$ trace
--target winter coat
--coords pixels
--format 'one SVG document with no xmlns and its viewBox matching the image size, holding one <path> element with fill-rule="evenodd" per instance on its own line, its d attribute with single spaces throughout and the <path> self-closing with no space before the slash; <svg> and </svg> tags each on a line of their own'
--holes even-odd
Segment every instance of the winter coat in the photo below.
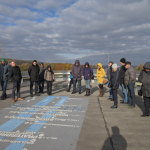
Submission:
<svg viewBox="0 0 150 150">
<path fill-rule="evenodd" d="M 12 66 L 9 72 L 9 78 L 10 78 L 12 82 L 16 82 L 20 83 L 22 78 L 21 72 L 19 67 L 17 66 L 13 67 Z"/>
<path fill-rule="evenodd" d="M 4 66 L 6 65 L 0 64 L 0 81 L 4 81 L 3 80 Z"/>
<path fill-rule="evenodd" d="M 33 81 L 39 81 L 39 73 L 40 69 L 38 65 L 34 66 L 33 64 L 29 67 L 28 71 L 29 77 L 30 75 L 30 80 Z"/>
<path fill-rule="evenodd" d="M 120 84 L 124 84 L 124 79 L 126 70 L 125 66 L 122 66 L 120 70 Z"/>
<path fill-rule="evenodd" d="M 88 68 L 85 67 L 83 70 L 83 75 L 85 80 L 87 80 L 91 79 L 91 74 L 92 75 L 93 75 L 93 71 L 91 67 L 90 67 L 88 62 L 86 62 L 85 65 L 88 65 Z M 90 76 L 88 76 L 89 74 Z"/>
<path fill-rule="evenodd" d="M 54 73 L 51 69 L 49 72 L 48 68 L 50 67 L 51 68 L 49 65 L 45 71 L 44 75 L 44 79 L 47 81 L 53 81 L 54 79 Z"/>
<path fill-rule="evenodd" d="M 97 71 L 97 77 L 98 83 L 103 83 L 105 75 L 106 75 L 105 72 L 106 71 L 102 68 L 102 64 L 100 63 L 96 64 L 101 67 L 100 71 L 98 68 Z"/>
<path fill-rule="evenodd" d="M 46 68 L 44 67 L 40 67 L 39 78 L 39 80 L 42 80 L 40 81 L 44 80 L 44 75 Z"/>
<path fill-rule="evenodd" d="M 107 69 L 107 78 L 110 82 L 112 70 L 112 67 L 111 67 Z"/>
<path fill-rule="evenodd" d="M 148 97 L 150 97 L 150 71 L 148 72 L 147 73 L 144 69 L 143 72 L 142 70 L 138 78 L 138 81 L 142 83 L 142 88 L 141 88 L 143 96 Z M 150 62 L 147 62 L 144 66 L 144 68 L 149 69 L 150 69 Z"/>
<path fill-rule="evenodd" d="M 111 77 L 111 87 L 113 88 L 114 87 L 116 89 L 120 88 L 119 87 L 120 78 L 119 74 L 120 76 L 120 72 L 118 68 L 116 72 L 112 72 Z"/>
<path fill-rule="evenodd" d="M 73 80 L 82 80 L 83 68 L 80 64 L 79 60 L 77 60 L 76 59 L 75 64 L 72 69 L 72 72 Z M 76 63 L 78 63 L 78 66 L 76 66 Z"/>
<path fill-rule="evenodd" d="M 131 66 L 128 68 L 127 69 L 125 73 L 125 76 L 124 81 L 125 85 L 129 85 L 129 84 L 137 82 L 136 81 L 136 73 L 135 69 Z"/>
<path fill-rule="evenodd" d="M 9 78 L 9 72 L 10 66 L 6 60 L 5 61 L 5 65 L 1 64 L 0 67 L 0 80 L 3 81 L 10 79 Z"/>
</svg>

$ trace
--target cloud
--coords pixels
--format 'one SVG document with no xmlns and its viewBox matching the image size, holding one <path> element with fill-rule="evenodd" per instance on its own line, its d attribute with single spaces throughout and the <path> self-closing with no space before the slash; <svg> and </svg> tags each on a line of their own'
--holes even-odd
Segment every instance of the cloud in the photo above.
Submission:
<svg viewBox="0 0 150 150">
<path fill-rule="evenodd" d="M 37 59 L 42 61 L 59 62 L 74 62 L 75 59 L 80 59 L 83 64 L 86 60 L 95 65 L 98 62 L 107 63 L 108 52 L 111 51 L 111 59 L 115 62 L 119 62 L 121 57 L 125 57 L 128 59 L 132 58 L 133 64 L 139 64 L 144 58 L 145 62 L 150 50 L 150 19 L 148 14 L 150 14 L 150 2 L 147 0 L 125 0 L 127 1 L 119 0 L 77 0 L 79 1 L 67 0 L 62 1 L 58 0 L 53 1 L 43 0 L 37 0 L 27 1 L 26 5 L 24 1 L 19 1 L 15 0 L 13 4 L 10 0 L 3 1 L 0 6 L 0 40 L 3 45 L 3 49 L 7 51 L 6 56 L 8 57 L 26 59 Z M 142 50 L 145 52 L 141 54 Z"/>
</svg>

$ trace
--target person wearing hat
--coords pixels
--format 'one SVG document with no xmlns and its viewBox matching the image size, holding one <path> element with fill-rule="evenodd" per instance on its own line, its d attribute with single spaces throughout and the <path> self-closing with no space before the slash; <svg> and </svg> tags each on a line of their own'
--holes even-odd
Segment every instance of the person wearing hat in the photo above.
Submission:
<svg viewBox="0 0 150 150">
<path fill-rule="evenodd" d="M 7 59 L 2 58 L 1 60 L 0 71 L 0 78 L 2 90 L 3 91 L 1 96 L 1 100 L 5 100 L 7 97 L 6 91 L 8 79 L 9 79 L 9 72 L 10 66 L 6 60 Z"/>
<path fill-rule="evenodd" d="M 112 66 L 111 82 L 111 87 L 113 92 L 113 96 L 114 104 L 111 108 L 113 109 L 118 107 L 118 102 L 117 91 L 119 87 L 119 78 L 120 80 L 119 75 L 120 72 L 116 63 L 115 62 Z"/>
<path fill-rule="evenodd" d="M 44 75 L 46 68 L 44 67 L 44 63 L 42 61 L 40 64 L 39 80 L 39 93 L 44 93 Z M 41 84 L 42 84 L 42 85 L 41 86 Z"/>
<path fill-rule="evenodd" d="M 141 88 L 144 101 L 145 111 L 143 115 L 140 116 L 145 117 L 149 116 L 150 110 L 150 62 L 146 62 L 148 63 L 145 63 L 143 68 L 144 68 L 140 73 L 139 78 L 138 76 L 138 81 L 142 83 L 142 88 Z"/>
<path fill-rule="evenodd" d="M 35 59 L 30 67 L 29 66 L 28 73 L 30 77 L 30 97 L 33 97 L 33 85 L 35 82 L 35 94 L 36 96 L 40 96 L 40 94 L 38 92 L 38 88 L 39 74 L 40 70 L 39 65 L 38 65 L 36 60 Z"/>
<path fill-rule="evenodd" d="M 123 94 L 123 102 L 120 103 L 124 103 L 127 104 L 128 98 L 127 92 L 127 88 L 124 82 L 124 79 L 126 70 L 125 65 L 126 60 L 127 59 L 124 58 L 120 59 L 120 63 L 122 66 L 120 70 L 120 84 L 121 90 Z"/>
<path fill-rule="evenodd" d="M 127 69 L 125 73 L 124 82 L 127 87 L 128 91 L 128 103 L 127 101 L 129 108 L 134 108 L 135 106 L 135 95 L 134 88 L 136 80 L 136 70 L 131 66 L 131 62 L 127 61 L 126 60 L 125 67 Z"/>
<path fill-rule="evenodd" d="M 107 73 L 108 85 L 109 85 L 111 79 L 112 67 L 113 63 L 114 65 L 113 61 L 110 61 L 109 63 L 109 67 L 107 71 Z M 110 87 L 109 90 L 110 95 L 108 99 L 109 100 L 113 101 L 113 96 L 112 89 Z"/>
</svg>

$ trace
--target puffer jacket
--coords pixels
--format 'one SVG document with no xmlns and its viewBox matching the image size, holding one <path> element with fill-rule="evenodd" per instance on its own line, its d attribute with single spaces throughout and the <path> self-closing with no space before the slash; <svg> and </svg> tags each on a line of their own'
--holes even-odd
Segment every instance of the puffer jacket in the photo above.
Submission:
<svg viewBox="0 0 150 150">
<path fill-rule="evenodd" d="M 49 66 L 47 66 L 47 68 L 45 71 L 44 75 L 44 79 L 47 81 L 53 81 L 54 79 L 54 73 L 51 69 L 49 72 L 48 68 L 52 68 Z"/>
<path fill-rule="evenodd" d="M 138 81 L 142 83 L 142 88 L 141 88 L 143 96 L 148 97 L 150 97 L 150 71 L 148 72 L 147 72 L 144 70 L 143 69 L 140 73 L 139 78 L 138 76 Z M 150 62 L 146 62 L 148 63 L 145 63 L 144 68 L 149 69 L 150 69 Z"/>
<path fill-rule="evenodd" d="M 97 66 L 100 66 L 100 71 L 98 68 L 97 71 L 97 77 L 98 83 L 103 83 L 105 75 L 106 75 L 105 72 L 106 71 L 102 68 L 102 64 L 100 63 L 98 63 Z"/>
<path fill-rule="evenodd" d="M 72 71 L 73 80 L 82 80 L 83 68 L 80 64 L 79 60 L 77 60 L 76 59 L 75 64 L 73 67 L 71 73 Z M 76 63 L 78 63 L 78 66 L 76 66 Z"/>
<path fill-rule="evenodd" d="M 85 67 L 83 71 L 83 75 L 85 80 L 87 80 L 91 79 L 91 74 L 92 75 L 93 75 L 93 71 L 91 67 L 90 67 L 88 62 L 86 62 L 85 65 L 88 65 L 88 68 Z M 90 76 L 88 76 L 89 74 Z"/>
<path fill-rule="evenodd" d="M 10 78 L 12 82 L 16 82 L 20 83 L 22 78 L 21 72 L 19 67 L 17 66 L 13 67 L 12 66 L 9 72 L 9 78 Z"/>
<path fill-rule="evenodd" d="M 120 72 L 118 68 L 116 72 L 112 72 L 111 77 L 111 87 L 113 88 L 114 87 L 116 89 L 120 88 L 119 87 L 120 77 L 119 76 Z"/>
<path fill-rule="evenodd" d="M 5 65 L 1 64 L 0 67 L 0 81 L 4 80 L 3 81 L 10 79 L 9 78 L 9 74 L 10 66 L 6 60 L 5 61 Z"/>
<path fill-rule="evenodd" d="M 136 81 L 136 70 L 131 66 L 128 68 L 127 69 L 125 73 L 125 76 L 124 81 L 125 85 L 129 85 L 129 84 L 137 82 Z"/>
<path fill-rule="evenodd" d="M 124 84 L 124 81 L 126 69 L 125 66 L 122 66 L 120 70 L 120 84 Z"/>
<path fill-rule="evenodd" d="M 40 69 L 38 65 L 34 66 L 33 64 L 29 67 L 28 71 L 29 77 L 30 75 L 30 80 L 33 81 L 39 81 L 39 73 Z"/>
<path fill-rule="evenodd" d="M 44 75 L 46 68 L 44 67 L 40 67 L 39 78 L 39 80 L 42 80 L 40 81 L 44 80 Z"/>
<path fill-rule="evenodd" d="M 110 82 L 112 70 L 112 66 L 108 68 L 107 71 L 107 78 Z"/>
</svg>

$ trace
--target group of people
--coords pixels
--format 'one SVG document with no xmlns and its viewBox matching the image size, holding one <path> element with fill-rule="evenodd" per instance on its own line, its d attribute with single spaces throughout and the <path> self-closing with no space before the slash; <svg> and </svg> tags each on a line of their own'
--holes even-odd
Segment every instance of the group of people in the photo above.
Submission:
<svg viewBox="0 0 150 150">
<path fill-rule="evenodd" d="M 109 89 L 110 96 L 109 96 L 108 100 L 113 101 L 114 101 L 114 105 L 111 108 L 113 109 L 118 107 L 118 103 L 117 92 L 120 85 L 121 90 L 123 94 L 123 100 L 121 103 L 125 104 L 129 106 L 129 108 L 134 108 L 135 106 L 135 95 L 134 88 L 136 80 L 136 70 L 131 66 L 131 62 L 125 60 L 127 59 L 123 58 L 119 61 L 121 65 L 120 70 L 116 63 L 112 63 L 114 62 L 112 61 L 109 62 L 109 67 L 107 71 L 107 76 L 108 82 L 107 82 Z M 52 95 L 52 85 L 54 81 L 54 73 L 50 66 L 44 67 L 44 63 L 42 61 L 39 67 L 36 60 L 34 60 L 32 64 L 28 69 L 28 73 L 30 77 L 30 96 L 33 97 L 33 86 L 35 82 L 35 95 L 40 97 L 40 93 L 44 93 L 44 85 L 45 79 L 47 82 L 47 93 L 48 95 Z M 8 62 L 3 58 L 1 59 L 0 70 L 0 78 L 2 90 L 1 100 L 5 100 L 7 97 L 6 91 L 7 85 L 8 80 L 11 79 L 13 85 L 12 94 L 12 101 L 15 102 L 15 92 L 17 88 L 17 96 L 18 100 L 24 100 L 20 95 L 20 86 L 22 78 L 21 72 L 19 67 L 17 66 L 16 65 L 14 61 L 11 62 L 9 66 Z M 82 76 L 84 76 L 85 84 L 86 88 L 86 92 L 85 96 L 90 96 L 90 92 L 91 86 L 90 87 L 91 79 L 93 79 L 94 78 L 93 71 L 88 62 L 85 63 L 84 68 L 80 65 L 80 61 L 76 60 L 74 65 L 72 65 L 72 68 L 70 74 L 70 81 L 69 88 L 66 92 L 70 92 L 71 86 L 73 83 L 73 90 L 72 94 L 75 94 L 77 92 L 76 88 L 76 84 L 78 81 L 79 94 L 81 94 L 81 84 Z M 142 84 L 141 91 L 144 98 L 145 112 L 142 116 L 144 117 L 149 116 L 150 98 L 150 62 L 146 62 L 138 78 L 139 82 L 143 83 Z M 97 63 L 97 82 L 98 80 L 99 93 L 98 97 L 103 97 L 103 86 L 105 83 L 104 79 L 105 75 L 106 75 L 101 63 Z"/>
</svg>

